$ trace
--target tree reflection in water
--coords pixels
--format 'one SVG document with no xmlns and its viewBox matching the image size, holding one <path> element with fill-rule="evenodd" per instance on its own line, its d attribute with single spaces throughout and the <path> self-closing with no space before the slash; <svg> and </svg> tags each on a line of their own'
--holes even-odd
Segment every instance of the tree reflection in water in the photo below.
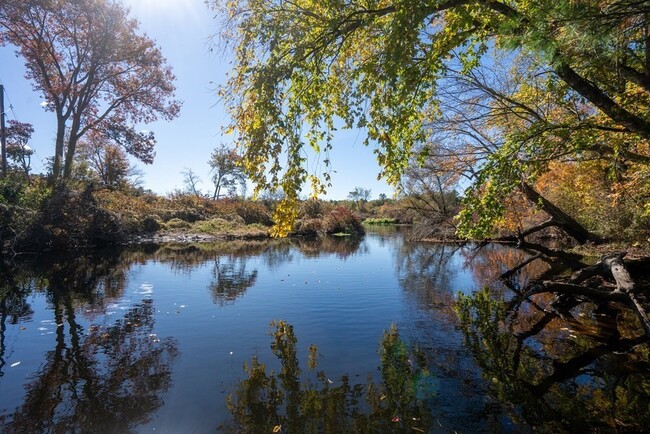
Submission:
<svg viewBox="0 0 650 434">
<path fill-rule="evenodd" d="M 650 371 L 649 350 L 646 337 L 616 326 L 616 315 L 624 315 L 612 306 L 581 305 L 576 311 L 579 320 L 567 320 L 540 309 L 523 307 L 525 303 L 513 305 L 493 296 L 488 287 L 470 296 L 459 296 L 457 308 L 467 346 L 482 370 L 492 395 L 510 409 L 513 420 L 544 432 L 594 432 L 599 430 L 637 432 L 646 430 L 650 424 Z"/>
<path fill-rule="evenodd" d="M 34 313 L 30 305 L 26 299 L 31 292 L 31 283 L 22 277 L 22 273 L 16 269 L 9 269 L 5 268 L 0 275 L 0 378 L 4 376 L 6 361 L 5 355 L 7 350 L 6 345 L 6 333 L 7 323 L 13 325 L 17 324 L 21 321 L 29 321 Z"/>
<path fill-rule="evenodd" d="M 311 379 L 305 379 L 299 365 L 296 347 L 297 341 L 292 326 L 283 321 L 271 323 L 274 329 L 271 349 L 282 365 L 279 373 L 267 372 L 266 367 L 255 357 L 244 368 L 247 377 L 236 385 L 234 392 L 226 400 L 233 419 L 232 425 L 219 427 L 224 431 L 242 433 L 282 432 L 287 433 L 327 433 L 428 432 L 431 419 L 426 403 L 437 391 L 435 380 L 425 367 L 425 361 L 417 349 L 410 350 L 401 339 L 395 326 L 385 332 L 380 347 L 380 363 L 381 383 L 375 383 L 371 377 L 366 384 L 352 384 L 347 374 L 334 382 L 322 371 L 316 372 Z M 308 366 L 311 372 L 317 367 L 318 350 L 313 344 L 309 349 Z"/>
<path fill-rule="evenodd" d="M 255 270 L 248 272 L 247 267 L 248 262 L 246 258 L 227 257 L 217 257 L 212 272 L 212 279 L 209 285 L 213 298 L 217 304 L 223 305 L 232 303 L 248 289 L 254 285 L 257 279 L 258 271 Z"/>
<path fill-rule="evenodd" d="M 297 238 L 290 241 L 300 250 L 303 255 L 309 258 L 319 257 L 328 254 L 333 254 L 338 258 L 343 260 L 353 255 L 364 254 L 369 254 L 368 246 L 362 242 L 362 238 L 347 236 L 326 236 L 321 238 L 311 239 L 303 239 Z"/>
<path fill-rule="evenodd" d="M 631 311 L 612 305 L 577 304 L 571 311 L 571 315 L 560 316 L 550 309 L 551 295 L 542 293 L 523 300 L 520 291 L 533 278 L 540 279 L 559 265 L 536 260 L 505 281 L 499 277 L 531 255 L 519 249 L 496 245 L 462 247 L 406 243 L 397 251 L 397 269 L 401 287 L 426 311 L 436 318 L 436 330 L 419 330 L 422 335 L 440 337 L 434 333 L 445 323 L 459 324 L 465 344 L 485 381 L 475 384 L 476 389 L 482 389 L 499 403 L 495 411 L 508 413 L 518 430 L 547 432 L 646 431 L 650 425 L 650 348 Z M 452 295 L 458 291 L 469 288 L 451 287 L 460 265 L 472 273 L 474 284 L 483 289 L 468 295 Z M 451 348 L 436 348 L 429 365 L 444 372 L 436 361 L 446 355 L 444 367 L 449 368 L 451 375 L 460 370 L 460 362 Z M 460 264 L 452 259 L 454 254 L 464 259 Z M 423 349 L 431 356 L 425 342 Z"/>
<path fill-rule="evenodd" d="M 11 285 L 4 284 L 2 289 L 16 295 L 16 288 L 30 288 L 22 294 L 34 291 L 44 291 L 53 310 L 56 327 L 54 349 L 48 352 L 38 373 L 26 386 L 26 395 L 22 406 L 3 420 L 3 431 L 10 433 L 70 432 L 129 432 L 147 420 L 163 403 L 160 395 L 168 389 L 171 383 L 171 366 L 177 352 L 175 342 L 170 339 L 159 339 L 153 334 L 155 310 L 151 299 L 143 300 L 130 308 L 123 317 L 109 326 L 90 326 L 86 331 L 79 323 L 76 315 L 98 316 L 106 304 L 123 295 L 129 261 L 120 261 L 118 255 L 106 255 L 78 257 L 74 261 L 64 258 L 45 264 L 29 264 L 38 268 L 37 272 L 12 273 Z M 9 299 L 5 296 L 2 300 L 5 308 Z M 3 310 L 3 315 L 9 315 L 10 310 Z"/>
</svg>

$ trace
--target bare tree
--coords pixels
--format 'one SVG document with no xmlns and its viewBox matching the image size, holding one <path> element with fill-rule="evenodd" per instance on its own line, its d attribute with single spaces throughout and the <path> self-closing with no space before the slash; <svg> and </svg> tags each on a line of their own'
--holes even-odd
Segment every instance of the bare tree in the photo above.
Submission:
<svg viewBox="0 0 650 434">
<path fill-rule="evenodd" d="M 189 193 L 198 197 L 202 197 L 203 195 L 201 191 L 198 186 L 201 181 L 200 177 L 191 169 L 187 169 L 181 172 L 184 176 L 184 181 L 185 191 Z"/>
</svg>

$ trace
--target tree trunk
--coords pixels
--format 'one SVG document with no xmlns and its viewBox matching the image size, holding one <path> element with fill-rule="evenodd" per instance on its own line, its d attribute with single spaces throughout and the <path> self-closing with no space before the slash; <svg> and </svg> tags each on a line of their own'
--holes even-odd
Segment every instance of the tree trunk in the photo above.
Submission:
<svg viewBox="0 0 650 434">
<path fill-rule="evenodd" d="M 71 177 L 74 160 L 74 156 L 76 151 L 76 145 L 80 137 L 78 134 L 80 129 L 81 125 L 80 115 L 74 115 L 73 118 L 69 136 L 66 150 L 65 161 L 63 171 L 63 180 L 67 180 Z"/>
<path fill-rule="evenodd" d="M 63 154 L 65 138 L 65 120 L 60 116 L 58 116 L 57 121 L 57 130 L 55 146 L 55 152 L 53 165 L 52 172 L 51 184 L 53 185 L 57 184 L 60 178 L 62 169 L 63 158 Z"/>
<path fill-rule="evenodd" d="M 65 181 L 69 180 L 72 174 L 73 163 L 76 146 L 76 140 L 71 137 L 68 141 L 66 152 L 64 165 L 63 170 L 63 175 L 62 179 Z"/>
<path fill-rule="evenodd" d="M 558 227 L 559 227 L 581 244 L 591 241 L 601 241 L 598 236 L 590 232 L 574 219 L 551 202 L 546 199 L 531 186 L 525 182 L 522 182 L 520 187 L 523 194 L 532 202 L 541 206 L 541 209 L 548 214 Z"/>
</svg>

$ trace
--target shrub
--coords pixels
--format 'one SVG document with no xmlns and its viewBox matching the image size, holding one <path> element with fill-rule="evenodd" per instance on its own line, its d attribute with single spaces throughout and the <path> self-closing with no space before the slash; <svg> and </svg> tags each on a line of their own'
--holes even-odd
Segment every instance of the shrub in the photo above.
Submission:
<svg viewBox="0 0 650 434">
<path fill-rule="evenodd" d="M 298 215 L 300 219 L 305 219 L 303 218 L 312 219 L 317 218 L 322 216 L 323 212 L 323 207 L 321 201 L 317 199 L 309 199 L 301 203 Z"/>
<path fill-rule="evenodd" d="M 171 219 L 165 223 L 165 227 L 168 229 L 186 229 L 190 227 L 191 225 L 190 223 L 184 220 L 177 218 L 173 218 Z"/>
<path fill-rule="evenodd" d="M 116 215 L 98 206 L 92 194 L 92 185 L 82 192 L 72 191 L 64 187 L 57 190 L 50 199 L 44 202 L 42 211 L 38 219 L 16 238 L 16 245 L 20 251 L 34 251 L 49 250 L 58 251 L 95 246 L 95 247 L 116 244 L 125 241 L 125 235 L 120 221 Z"/>
<path fill-rule="evenodd" d="M 294 225 L 294 229 L 291 234 L 295 236 L 316 236 L 322 233 L 323 225 L 323 220 L 318 218 L 302 218 L 304 219 L 297 220 Z"/>
<path fill-rule="evenodd" d="M 221 218 L 215 218 L 205 221 L 201 221 L 196 223 L 191 227 L 194 232 L 210 234 L 226 232 L 233 229 L 237 225 L 233 223 Z"/>
<path fill-rule="evenodd" d="M 142 228 L 143 232 L 148 233 L 153 233 L 158 231 L 161 229 L 161 225 L 159 221 L 156 217 L 152 216 L 148 216 L 143 220 L 142 224 Z"/>
<path fill-rule="evenodd" d="M 359 218 L 354 215 L 348 208 L 342 207 L 337 207 L 328 214 L 323 220 L 323 231 L 327 234 L 335 234 L 340 233 L 357 236 L 361 236 L 366 233 Z"/>
<path fill-rule="evenodd" d="M 225 200 L 218 202 L 219 206 L 219 214 L 223 216 L 230 214 L 235 214 L 242 218 L 246 224 L 251 224 L 258 223 L 266 226 L 270 226 L 274 223 L 267 208 L 263 205 L 261 203 L 241 200 Z"/>
</svg>

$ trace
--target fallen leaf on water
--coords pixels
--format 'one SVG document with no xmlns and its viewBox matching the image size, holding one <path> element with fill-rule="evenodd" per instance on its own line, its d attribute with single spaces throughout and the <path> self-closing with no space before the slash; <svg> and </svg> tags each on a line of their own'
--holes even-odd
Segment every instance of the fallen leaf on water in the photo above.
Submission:
<svg viewBox="0 0 650 434">
<path fill-rule="evenodd" d="M 413 430 L 420 432 L 426 432 L 422 429 L 417 427 L 412 427 Z"/>
<path fill-rule="evenodd" d="M 393 422 L 400 422 L 401 420 L 398 416 L 394 416 L 391 420 Z"/>
<path fill-rule="evenodd" d="M 281 425 L 276 425 L 273 429 L 273 433 L 279 433 L 281 430 Z"/>
</svg>

